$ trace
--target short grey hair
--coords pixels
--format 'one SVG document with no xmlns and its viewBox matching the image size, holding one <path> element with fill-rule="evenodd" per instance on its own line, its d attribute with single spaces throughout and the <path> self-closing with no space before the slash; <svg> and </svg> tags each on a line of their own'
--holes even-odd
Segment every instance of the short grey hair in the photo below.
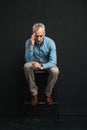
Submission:
<svg viewBox="0 0 87 130">
<path fill-rule="evenodd" d="M 42 23 L 35 23 L 32 28 L 33 33 L 34 31 L 41 27 L 41 29 L 42 27 L 45 33 L 45 25 Z"/>
</svg>

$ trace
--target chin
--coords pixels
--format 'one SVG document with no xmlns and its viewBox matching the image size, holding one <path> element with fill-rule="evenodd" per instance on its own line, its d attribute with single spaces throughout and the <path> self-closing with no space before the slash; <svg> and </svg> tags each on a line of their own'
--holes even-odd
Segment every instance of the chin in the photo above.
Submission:
<svg viewBox="0 0 87 130">
<path fill-rule="evenodd" d="M 38 45 L 42 44 L 42 42 L 37 42 Z"/>
</svg>

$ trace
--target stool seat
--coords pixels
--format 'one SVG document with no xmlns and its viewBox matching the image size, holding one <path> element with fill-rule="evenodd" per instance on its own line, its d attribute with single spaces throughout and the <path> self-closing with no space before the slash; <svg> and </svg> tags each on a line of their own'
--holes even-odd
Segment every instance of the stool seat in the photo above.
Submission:
<svg viewBox="0 0 87 130">
<path fill-rule="evenodd" d="M 48 73 L 48 71 L 46 70 L 34 70 L 34 73 Z"/>
</svg>

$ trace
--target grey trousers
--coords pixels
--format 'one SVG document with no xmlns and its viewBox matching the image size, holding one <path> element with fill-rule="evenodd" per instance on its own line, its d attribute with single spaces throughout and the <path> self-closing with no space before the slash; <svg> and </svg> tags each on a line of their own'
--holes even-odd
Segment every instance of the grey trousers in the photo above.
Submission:
<svg viewBox="0 0 87 130">
<path fill-rule="evenodd" d="M 24 64 L 24 71 L 26 79 L 29 85 L 29 89 L 31 93 L 32 96 L 34 96 L 38 94 L 38 88 L 35 83 L 35 79 L 34 72 L 32 68 L 32 62 L 28 62 Z M 45 95 L 49 97 L 51 96 L 53 87 L 54 87 L 58 77 L 59 71 L 58 67 L 56 66 L 54 67 L 52 67 L 48 72 L 49 74 L 46 88 L 45 89 Z"/>
</svg>

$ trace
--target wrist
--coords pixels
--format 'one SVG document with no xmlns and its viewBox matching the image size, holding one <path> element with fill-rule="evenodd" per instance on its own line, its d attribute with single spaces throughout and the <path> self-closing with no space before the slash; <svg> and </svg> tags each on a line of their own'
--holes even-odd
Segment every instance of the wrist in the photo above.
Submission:
<svg viewBox="0 0 87 130">
<path fill-rule="evenodd" d="M 41 70 L 43 70 L 43 67 L 41 67 Z"/>
<path fill-rule="evenodd" d="M 41 70 L 43 70 L 43 64 L 41 64 Z"/>
<path fill-rule="evenodd" d="M 30 45 L 30 50 L 33 50 L 33 47 L 34 46 Z"/>
</svg>

